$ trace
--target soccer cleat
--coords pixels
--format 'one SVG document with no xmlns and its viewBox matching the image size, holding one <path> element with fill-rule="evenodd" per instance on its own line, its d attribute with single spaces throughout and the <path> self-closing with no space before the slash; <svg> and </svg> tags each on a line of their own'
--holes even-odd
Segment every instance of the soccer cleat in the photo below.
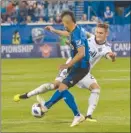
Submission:
<svg viewBox="0 0 131 133">
<path fill-rule="evenodd" d="M 42 112 L 44 112 L 44 113 L 48 111 L 48 109 L 45 105 L 44 107 L 45 101 L 42 97 L 41 98 L 38 94 L 36 97 L 36 98 L 39 103 L 41 107 Z"/>
<path fill-rule="evenodd" d="M 15 95 L 14 97 L 14 101 L 17 102 L 21 100 L 22 99 L 27 99 L 28 97 L 27 98 L 27 93 L 21 95 L 19 94 Z"/>
<path fill-rule="evenodd" d="M 89 115 L 87 116 L 85 116 L 85 120 L 91 122 L 97 122 L 97 120 L 91 117 L 93 116 Z"/>
<path fill-rule="evenodd" d="M 73 127 L 77 125 L 85 120 L 85 118 L 81 113 L 80 116 L 75 116 L 71 125 L 69 126 L 72 127 Z"/>
<path fill-rule="evenodd" d="M 20 95 L 20 99 L 27 99 L 28 98 L 27 93 L 23 93 L 25 94 Z"/>
<path fill-rule="evenodd" d="M 15 95 L 13 100 L 16 102 L 20 101 L 20 94 L 16 94 L 18 95 Z"/>
</svg>

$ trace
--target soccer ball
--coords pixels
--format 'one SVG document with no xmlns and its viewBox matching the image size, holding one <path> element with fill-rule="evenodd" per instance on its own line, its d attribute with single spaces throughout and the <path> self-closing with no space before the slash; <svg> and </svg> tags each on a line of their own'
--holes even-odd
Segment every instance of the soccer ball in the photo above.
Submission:
<svg viewBox="0 0 131 133">
<path fill-rule="evenodd" d="M 44 112 L 42 112 L 41 108 L 39 103 L 34 103 L 36 104 L 33 104 L 31 112 L 34 117 L 40 118 L 44 116 Z"/>
</svg>

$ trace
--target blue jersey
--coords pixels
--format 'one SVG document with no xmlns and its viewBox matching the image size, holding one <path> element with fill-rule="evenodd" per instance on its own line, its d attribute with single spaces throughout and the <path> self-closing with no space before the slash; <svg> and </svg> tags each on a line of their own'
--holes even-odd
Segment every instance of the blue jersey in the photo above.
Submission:
<svg viewBox="0 0 131 133">
<path fill-rule="evenodd" d="M 81 29 L 81 27 L 77 25 L 75 29 L 71 32 L 71 37 L 70 35 L 71 39 L 70 37 L 71 41 L 71 55 L 73 59 L 74 57 L 78 52 L 77 49 L 82 46 L 86 47 L 85 48 L 85 52 L 84 50 L 85 55 L 80 61 L 74 64 L 74 67 L 79 68 L 88 68 L 89 66 L 89 60 L 90 56 L 89 53 L 89 49 L 88 44 L 87 37 L 83 29 L 82 27 Z"/>
</svg>

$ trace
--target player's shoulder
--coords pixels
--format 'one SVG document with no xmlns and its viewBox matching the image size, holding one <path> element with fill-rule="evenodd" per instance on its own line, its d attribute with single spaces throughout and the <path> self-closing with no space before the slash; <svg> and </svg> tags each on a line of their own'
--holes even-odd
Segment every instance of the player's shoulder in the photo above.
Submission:
<svg viewBox="0 0 131 133">
<path fill-rule="evenodd" d="M 96 40 L 95 39 L 95 35 L 93 34 L 92 33 L 88 39 L 89 42 L 92 41 Z"/>
<path fill-rule="evenodd" d="M 86 38 L 86 35 L 82 27 L 78 25 L 77 25 L 75 29 L 72 33 L 74 38 L 78 38 L 76 39 L 80 38 L 78 39 Z"/>
<path fill-rule="evenodd" d="M 108 52 L 112 51 L 111 48 L 112 50 L 111 45 L 111 43 L 107 42 L 106 42 L 104 46 L 103 44 L 103 52 Z"/>
<path fill-rule="evenodd" d="M 76 26 L 74 30 L 71 32 L 71 36 L 74 38 L 80 34 L 80 32 L 78 26 Z"/>
<path fill-rule="evenodd" d="M 105 44 L 106 47 L 111 47 L 113 45 L 111 43 L 107 41 Z"/>
<path fill-rule="evenodd" d="M 82 31 L 81 26 L 77 25 L 76 26 L 73 32 L 75 34 L 80 34 Z"/>
</svg>

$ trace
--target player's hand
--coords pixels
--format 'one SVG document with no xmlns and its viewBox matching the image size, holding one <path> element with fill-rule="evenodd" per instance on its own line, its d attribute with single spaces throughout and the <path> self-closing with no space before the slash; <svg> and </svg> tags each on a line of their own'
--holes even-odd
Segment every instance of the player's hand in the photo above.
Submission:
<svg viewBox="0 0 131 133">
<path fill-rule="evenodd" d="M 69 65 L 67 64 L 62 64 L 59 68 L 61 71 L 65 69 L 68 69 L 69 67 Z"/>
<path fill-rule="evenodd" d="M 108 52 L 108 56 L 111 58 L 112 62 L 115 62 L 116 58 L 116 54 L 114 52 L 110 52 L 109 54 Z"/>
<path fill-rule="evenodd" d="M 55 30 L 52 26 L 46 26 L 44 29 L 48 30 L 52 32 Z"/>
</svg>

